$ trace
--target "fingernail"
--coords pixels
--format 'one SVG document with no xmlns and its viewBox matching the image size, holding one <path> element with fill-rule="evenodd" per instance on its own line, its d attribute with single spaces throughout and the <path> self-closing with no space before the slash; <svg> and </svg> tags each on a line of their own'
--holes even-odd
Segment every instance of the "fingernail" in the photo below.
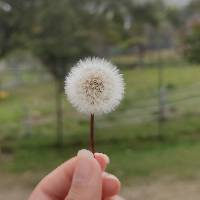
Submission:
<svg viewBox="0 0 200 200">
<path fill-rule="evenodd" d="M 107 165 L 108 164 L 110 163 L 110 159 L 106 154 L 100 153 L 95 153 L 95 155 L 99 156 L 103 156 Z"/>
<path fill-rule="evenodd" d="M 86 150 L 82 149 L 84 150 L 80 150 L 77 155 L 77 166 L 75 170 L 74 177 L 74 181 L 80 183 L 78 184 L 82 183 L 85 184 L 87 180 L 88 181 L 89 181 L 91 177 L 90 175 L 91 175 L 92 168 L 91 164 L 91 160 L 95 158 L 94 157 L 92 153 L 90 151 Z"/>
<path fill-rule="evenodd" d="M 83 157 L 89 159 L 93 159 L 94 157 L 94 155 L 92 154 L 93 153 L 85 149 L 83 149 L 79 151 L 78 152 L 77 156 L 79 157 Z"/>
</svg>

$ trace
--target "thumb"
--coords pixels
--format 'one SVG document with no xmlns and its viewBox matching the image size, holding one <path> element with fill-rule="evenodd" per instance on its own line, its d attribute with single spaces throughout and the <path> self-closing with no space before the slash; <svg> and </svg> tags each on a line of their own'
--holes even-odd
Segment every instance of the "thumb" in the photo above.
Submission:
<svg viewBox="0 0 200 200">
<path fill-rule="evenodd" d="M 76 166 L 73 177 L 72 182 L 72 184 L 68 194 L 65 200 L 101 200 L 102 194 L 102 172 L 100 167 L 98 163 L 95 159 L 93 154 L 90 151 L 86 150 L 80 150 L 78 153 L 77 157 Z"/>
</svg>

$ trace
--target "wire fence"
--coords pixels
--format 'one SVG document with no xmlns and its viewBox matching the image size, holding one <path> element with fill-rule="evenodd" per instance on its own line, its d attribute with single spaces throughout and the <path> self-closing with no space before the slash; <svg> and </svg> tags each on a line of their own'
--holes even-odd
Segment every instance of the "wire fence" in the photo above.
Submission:
<svg viewBox="0 0 200 200">
<path fill-rule="evenodd" d="M 154 84 L 154 90 L 148 91 L 147 97 L 142 95 L 131 94 L 131 90 L 127 91 L 132 95 L 129 100 L 128 105 L 126 105 L 119 111 L 121 115 L 113 114 L 114 122 L 103 120 L 98 124 L 105 127 L 114 125 L 112 123 L 134 124 L 135 123 L 152 122 L 162 123 L 161 116 L 162 115 L 167 118 L 179 115 L 183 115 L 189 113 L 200 114 L 199 102 L 200 104 L 200 80 L 192 80 L 187 85 L 187 83 L 182 87 L 174 88 L 167 85 L 165 81 L 166 79 L 165 74 L 162 70 L 166 70 L 168 66 L 165 62 L 161 69 L 160 67 L 154 68 L 155 74 L 153 75 L 158 77 L 153 80 L 158 82 Z M 0 100 L 2 91 L 12 92 L 24 87 L 38 87 L 38 85 L 50 82 L 52 82 L 50 75 L 41 67 L 36 68 L 32 67 L 18 66 L 16 70 L 12 67 L 0 67 Z M 29 133 L 34 126 L 33 119 L 31 110 L 32 108 L 22 103 L 21 113 L 22 119 L 22 129 L 28 130 Z M 1 127 L 14 126 L 19 126 L 18 121 L 9 121 L 9 125 L 7 124 L 2 124 L 0 120 Z M 178 72 L 185 69 L 175 66 L 179 69 L 175 72 L 178 80 L 179 76 Z M 144 67 L 140 68 L 142 73 L 149 68 Z M 142 78 L 137 84 L 143 84 Z M 16 108 L 16 112 L 18 111 L 20 104 Z M 196 71 L 199 72 L 199 78 L 200 76 L 200 71 Z M 166 57 L 165 60 L 169 60 Z M 132 96 L 134 99 L 132 102 Z M 1 119 L 4 117 L 2 115 Z M 171 63 L 169 66 L 171 67 Z M 190 77 L 191 79 L 194 77 Z M 134 91 L 134 85 L 133 88 Z"/>
</svg>

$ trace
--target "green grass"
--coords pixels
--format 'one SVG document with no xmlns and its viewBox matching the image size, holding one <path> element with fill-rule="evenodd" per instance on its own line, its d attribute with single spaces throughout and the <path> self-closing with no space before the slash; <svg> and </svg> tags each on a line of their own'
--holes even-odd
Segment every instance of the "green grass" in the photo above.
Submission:
<svg viewBox="0 0 200 200">
<path fill-rule="evenodd" d="M 163 65 L 167 65 L 172 64 L 178 66 L 180 66 L 185 63 L 185 62 L 182 57 L 183 56 L 178 53 L 174 51 L 176 50 L 163 50 L 159 51 L 145 51 L 143 55 L 135 53 L 133 54 L 125 54 L 119 55 L 112 57 L 112 61 L 118 65 L 124 67 L 133 67 L 138 65 L 151 66 L 159 64 L 157 63 L 162 63 Z"/>
<path fill-rule="evenodd" d="M 158 94 L 157 77 L 158 73 L 156 68 L 127 70 L 123 71 L 126 84 L 126 93 L 125 98 L 119 108 L 114 112 L 105 116 L 96 119 L 96 145 L 98 151 L 107 153 L 111 158 L 111 163 L 108 169 L 117 175 L 125 182 L 129 183 L 133 180 L 142 180 L 150 177 L 170 175 L 186 178 L 191 178 L 196 176 L 199 170 L 200 164 L 199 156 L 200 146 L 200 125 L 199 121 L 200 117 L 200 96 L 199 92 L 200 84 L 200 66 L 190 66 L 178 67 L 169 65 L 164 68 L 164 83 L 167 88 L 166 94 L 167 98 L 166 107 L 169 113 L 169 119 L 161 126 L 162 141 L 158 137 L 158 125 L 156 120 L 158 108 Z M 64 101 L 64 128 L 65 132 L 64 139 L 64 148 L 60 150 L 55 147 L 56 140 L 55 129 L 55 113 L 54 84 L 51 82 L 32 83 L 21 86 L 13 90 L 9 91 L 10 95 L 7 99 L 0 101 L 0 145 L 4 156 L 0 160 L 1 161 L 0 170 L 15 173 L 21 173 L 26 171 L 30 171 L 34 173 L 45 173 L 75 154 L 79 148 L 87 148 L 88 144 L 88 128 L 87 117 L 83 116 L 75 111 L 67 101 Z M 27 130 L 27 116 L 30 123 L 31 120 L 31 131 L 30 136 L 26 134 Z"/>
</svg>

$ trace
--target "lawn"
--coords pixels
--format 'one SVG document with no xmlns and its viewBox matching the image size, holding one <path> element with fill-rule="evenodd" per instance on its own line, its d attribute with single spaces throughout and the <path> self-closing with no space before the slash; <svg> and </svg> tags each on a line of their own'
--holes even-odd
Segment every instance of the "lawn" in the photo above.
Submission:
<svg viewBox="0 0 200 200">
<path fill-rule="evenodd" d="M 166 93 L 166 107 L 168 118 L 161 126 L 160 133 L 162 136 L 162 141 L 158 136 L 158 125 L 157 121 L 158 109 L 158 71 L 156 67 L 142 69 L 140 68 L 123 70 L 126 87 L 126 95 L 120 107 L 114 112 L 96 119 L 96 145 L 97 151 L 107 153 L 111 159 L 111 163 L 108 170 L 113 172 L 122 179 L 123 182 L 130 183 L 134 180 L 142 180 L 158 176 L 166 176 L 171 175 L 183 178 L 192 178 L 198 176 L 200 165 L 199 153 L 200 149 L 200 95 L 199 91 L 200 85 L 200 66 L 190 65 L 179 66 L 169 65 L 164 67 L 164 82 Z M 1 164 L 0 169 L 3 172 L 18 173 L 28 172 L 39 173 L 45 173 L 76 153 L 78 149 L 88 147 L 88 121 L 87 116 L 83 116 L 75 111 L 63 96 L 64 104 L 64 149 L 57 149 L 55 146 L 56 141 L 55 126 L 55 112 L 54 85 L 52 81 L 43 81 L 23 84 L 9 91 L 9 96 L 5 99 L 0 101 L 0 144 L 2 152 L 0 159 Z"/>
</svg>

